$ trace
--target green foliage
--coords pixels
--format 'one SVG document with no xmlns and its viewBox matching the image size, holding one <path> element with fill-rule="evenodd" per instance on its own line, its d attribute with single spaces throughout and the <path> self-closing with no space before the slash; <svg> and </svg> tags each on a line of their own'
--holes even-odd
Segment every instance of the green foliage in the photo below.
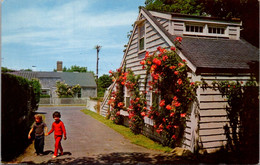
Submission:
<svg viewBox="0 0 260 165">
<path fill-rule="evenodd" d="M 21 77 L 8 74 L 2 74 L 2 112 L 1 116 L 2 118 L 1 127 L 2 153 L 1 151 L 2 160 L 8 160 L 22 153 L 29 143 L 27 137 L 30 127 L 34 120 L 33 116 L 35 111 L 37 110 L 39 100 L 38 95 L 40 90 L 40 86 L 37 80 L 30 81 L 26 79 Z"/>
<path fill-rule="evenodd" d="M 146 0 L 145 4 L 146 9 L 151 10 L 168 12 L 172 12 L 177 13 L 195 15 L 202 15 L 204 11 L 204 8 L 202 2 L 201 4 L 201 0 Z"/>
<path fill-rule="evenodd" d="M 68 98 L 75 97 L 77 93 L 79 93 L 81 90 L 81 88 L 79 84 L 78 84 L 74 86 L 70 86 L 64 82 L 58 81 L 56 83 L 56 88 L 57 86 L 56 92 L 59 98 Z"/>
<path fill-rule="evenodd" d="M 94 72 L 93 71 L 89 71 L 88 72 L 87 67 L 83 67 L 75 65 L 74 65 L 69 68 L 65 67 L 67 66 L 63 67 L 63 72 L 86 72 L 93 73 L 94 76 Z M 57 70 L 55 69 L 52 71 L 57 72 Z"/>
<path fill-rule="evenodd" d="M 10 72 L 14 72 L 14 70 L 10 69 L 9 69 L 6 67 L 1 67 L 1 72 L 3 73 Z"/>
<path fill-rule="evenodd" d="M 112 83 L 112 78 L 108 75 L 105 74 L 103 75 L 102 76 L 98 78 L 98 97 L 103 97 L 106 90 Z"/>
<path fill-rule="evenodd" d="M 34 92 L 36 104 L 38 104 L 40 100 L 41 86 L 41 85 L 38 79 L 32 79 L 30 82 Z"/>
<path fill-rule="evenodd" d="M 40 98 L 50 98 L 50 95 L 46 94 L 42 94 L 41 93 Z"/>
<path fill-rule="evenodd" d="M 72 66 L 71 67 L 67 69 L 66 67 L 63 68 L 63 72 L 87 72 L 87 67 L 82 67 L 74 65 Z"/>
<path fill-rule="evenodd" d="M 213 88 L 219 90 L 223 96 L 227 97 L 228 105 L 226 108 L 227 116 L 229 120 L 229 125 L 225 125 L 224 128 L 227 139 L 227 149 L 239 154 L 244 157 L 249 158 L 254 162 L 260 160 L 258 159 L 259 153 L 259 93 L 259 87 L 255 80 L 257 79 L 251 76 L 251 80 L 246 82 L 247 83 L 242 82 L 238 82 L 224 81 L 218 82 L 214 81 L 212 84 Z"/>
</svg>

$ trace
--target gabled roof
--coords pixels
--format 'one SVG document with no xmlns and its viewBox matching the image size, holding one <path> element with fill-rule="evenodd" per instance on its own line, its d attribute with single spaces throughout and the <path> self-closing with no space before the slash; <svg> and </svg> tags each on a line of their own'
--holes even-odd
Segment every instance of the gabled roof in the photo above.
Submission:
<svg viewBox="0 0 260 165">
<path fill-rule="evenodd" d="M 30 80 L 34 78 L 36 78 L 41 80 L 46 79 L 54 79 L 58 81 L 65 81 L 68 85 L 73 86 L 78 84 L 82 87 L 95 87 L 97 86 L 95 80 L 95 79 L 92 73 L 88 73 L 82 72 L 84 73 L 70 72 L 36 72 L 22 71 L 19 71 L 15 72 L 10 72 L 10 74 L 12 74 L 26 78 Z"/>
<path fill-rule="evenodd" d="M 249 67 L 248 63 L 254 61 L 259 62 L 259 49 L 253 46 L 249 43 L 245 41 L 241 40 L 222 39 L 216 38 L 191 37 L 187 36 L 182 36 L 182 42 L 179 48 L 180 52 L 177 53 L 181 56 L 180 57 L 188 61 L 188 65 L 194 72 L 199 73 L 204 72 L 208 73 L 217 72 L 225 72 L 223 73 L 232 72 L 248 72 L 250 68 Z M 161 35 L 170 46 L 173 46 L 174 40 L 177 36 L 171 35 L 156 19 L 148 10 L 142 8 L 140 12 L 144 13 L 147 17 L 147 20 L 153 25 L 158 27 L 154 29 L 159 29 Z"/>
<path fill-rule="evenodd" d="M 89 87 L 96 87 L 96 83 L 94 77 L 92 73 L 80 73 L 66 72 L 62 72 L 61 75 L 61 79 L 65 81 L 68 84 L 72 86 L 79 84 L 80 86 Z"/>
</svg>

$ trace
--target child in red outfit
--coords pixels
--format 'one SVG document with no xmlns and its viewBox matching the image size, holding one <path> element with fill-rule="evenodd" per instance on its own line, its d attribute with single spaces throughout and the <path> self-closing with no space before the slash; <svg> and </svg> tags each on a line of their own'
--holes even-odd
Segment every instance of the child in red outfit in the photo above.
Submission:
<svg viewBox="0 0 260 165">
<path fill-rule="evenodd" d="M 51 158 L 56 158 L 58 154 L 58 150 L 60 150 L 62 156 L 63 154 L 63 149 L 61 145 L 62 136 L 64 135 L 64 140 L 66 140 L 67 139 L 66 134 L 66 130 L 64 124 L 60 119 L 61 115 L 60 116 L 60 112 L 57 112 L 57 111 L 53 113 L 53 117 L 55 121 L 52 125 L 52 129 L 49 131 L 48 135 L 49 135 L 54 131 L 55 144 L 55 148 L 53 157 Z"/>
</svg>

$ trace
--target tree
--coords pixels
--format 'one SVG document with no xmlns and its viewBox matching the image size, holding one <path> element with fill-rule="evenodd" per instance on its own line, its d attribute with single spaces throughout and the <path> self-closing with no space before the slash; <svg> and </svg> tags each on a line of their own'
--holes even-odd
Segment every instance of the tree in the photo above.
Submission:
<svg viewBox="0 0 260 165">
<path fill-rule="evenodd" d="M 75 65 L 74 65 L 69 68 L 65 67 L 67 66 L 63 67 L 63 70 L 61 71 L 66 72 L 85 72 L 92 73 L 94 76 L 94 72 L 93 71 L 89 71 L 88 72 L 87 67 L 83 67 Z M 57 70 L 55 69 L 52 71 L 57 72 Z"/>
<path fill-rule="evenodd" d="M 198 15 L 202 15 L 204 11 L 204 9 L 203 5 L 200 0 L 146 0 L 145 3 L 145 5 L 146 9 L 150 10 L 161 11 L 179 13 L 183 14 Z"/>
<path fill-rule="evenodd" d="M 74 86 L 70 86 L 64 82 L 58 81 L 57 80 L 56 85 L 57 89 L 56 92 L 59 98 L 75 97 L 76 97 L 76 96 L 81 90 L 81 86 L 78 84 Z"/>
<path fill-rule="evenodd" d="M 10 72 L 14 72 L 14 70 L 10 69 L 9 69 L 6 67 L 1 67 L 1 72 L 3 73 Z"/>
<path fill-rule="evenodd" d="M 98 87 L 98 96 L 101 97 L 103 96 L 106 89 L 107 88 L 112 84 L 112 78 L 108 75 L 105 74 L 103 75 L 100 77 L 99 76 L 98 82 L 99 86 Z"/>
<path fill-rule="evenodd" d="M 87 72 L 87 67 L 82 67 L 74 65 L 72 66 L 71 67 L 67 69 L 66 67 L 63 68 L 63 72 Z"/>
</svg>

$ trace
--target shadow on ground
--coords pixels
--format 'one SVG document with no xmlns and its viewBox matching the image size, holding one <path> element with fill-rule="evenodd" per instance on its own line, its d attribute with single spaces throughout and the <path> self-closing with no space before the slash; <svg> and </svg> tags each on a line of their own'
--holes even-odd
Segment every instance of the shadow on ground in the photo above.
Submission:
<svg viewBox="0 0 260 165">
<path fill-rule="evenodd" d="M 258 160 L 253 160 L 248 157 L 243 157 L 243 156 L 230 153 L 221 153 L 209 154 L 197 156 L 178 157 L 171 154 L 157 154 L 141 153 L 133 152 L 135 153 L 119 152 L 106 154 L 102 154 L 85 157 L 74 158 L 70 152 L 66 152 L 64 155 L 53 159 L 42 162 L 42 164 L 116 164 L 154 164 L 199 164 L 203 163 L 208 164 L 245 164 L 243 163 L 249 164 L 257 164 Z M 32 164 L 36 163 L 32 161 L 27 162 L 22 162 L 20 163 Z M 50 154 L 51 152 L 47 153 Z"/>
<path fill-rule="evenodd" d="M 194 163 L 192 159 L 185 159 L 187 160 L 177 158 L 172 156 L 172 155 L 163 154 L 159 154 L 139 153 L 129 153 L 125 152 L 123 153 L 119 153 L 101 154 L 99 155 L 87 157 L 81 157 L 77 158 L 71 157 L 62 156 L 55 158 L 57 159 L 52 159 L 46 162 L 41 162 L 44 164 L 112 164 L 116 163 L 125 164 L 177 164 L 183 164 Z M 34 162 L 22 162 L 20 163 L 34 164 Z"/>
</svg>

